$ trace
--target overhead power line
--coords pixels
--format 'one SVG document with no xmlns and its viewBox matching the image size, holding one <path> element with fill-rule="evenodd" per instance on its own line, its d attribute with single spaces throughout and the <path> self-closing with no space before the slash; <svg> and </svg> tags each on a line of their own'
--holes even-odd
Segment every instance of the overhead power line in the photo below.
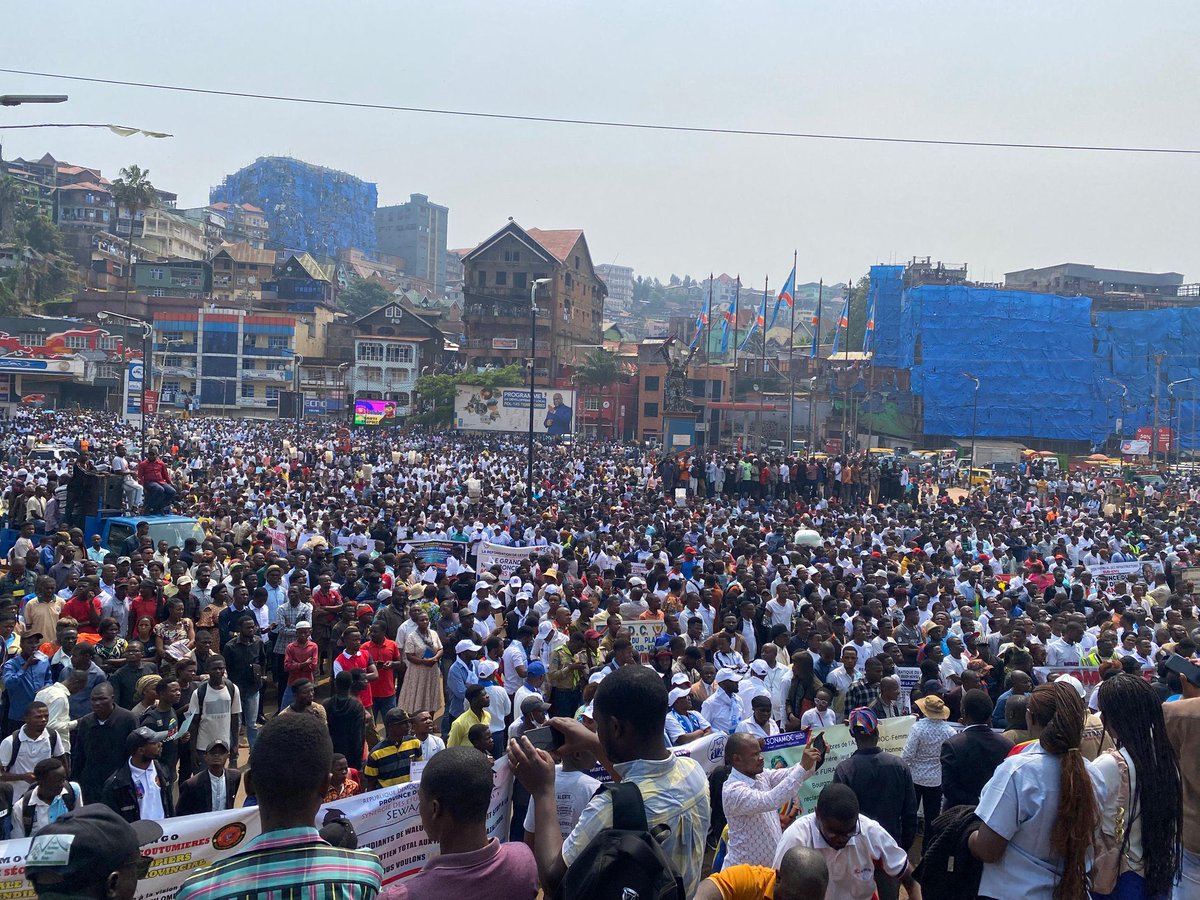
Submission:
<svg viewBox="0 0 1200 900">
<path fill-rule="evenodd" d="M 141 82 L 6 68 L 0 68 L 1 73 L 125 87 L 215 96 L 360 109 L 521 122 L 701 134 L 848 142 L 1030 150 L 1155 154 L 1200 155 L 1200 149 L 1177 147 L 1152 147 L 947 139 L 801 132 L 645 122 L 574 118 L 426 107 L 304 97 Z"/>
</svg>

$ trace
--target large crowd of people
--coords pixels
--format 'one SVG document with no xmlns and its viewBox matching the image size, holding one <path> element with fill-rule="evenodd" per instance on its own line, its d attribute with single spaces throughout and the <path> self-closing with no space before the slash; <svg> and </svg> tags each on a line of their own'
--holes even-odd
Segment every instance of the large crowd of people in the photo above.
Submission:
<svg viewBox="0 0 1200 900">
<path fill-rule="evenodd" d="M 949 470 L 871 454 L 816 456 L 715 452 L 677 455 L 638 445 L 582 441 L 539 443 L 530 483 L 523 437 L 340 428 L 317 422 L 159 418 L 144 449 L 126 424 L 106 414 L 31 411 L 7 420 L 0 443 L 0 505 L 15 540 L 0 578 L 0 635 L 4 640 L 0 805 L 5 836 L 45 838 L 258 803 L 265 832 L 242 854 L 193 876 L 178 895 L 189 900 L 269 896 L 273 885 L 311 885 L 310 897 L 441 897 L 484 886 L 505 898 L 622 896 L 724 898 L 1140 898 L 1200 898 L 1200 633 L 1191 571 L 1200 564 L 1200 479 L 1181 469 L 1142 485 L 1094 472 L 1064 472 L 1036 458 L 983 484 L 953 488 Z M 320 803 L 419 779 L 421 823 L 440 851 L 418 875 L 382 887 L 382 867 L 345 821 L 313 828 Z M 200 530 L 176 544 L 139 527 L 116 545 L 87 535 L 86 482 L 98 470 L 122 477 L 125 513 L 194 516 Z M 29 879 L 48 896 L 125 896 L 140 864 L 132 836 L 97 866 L 29 862 Z M 515 777 L 508 840 L 487 835 L 493 761 L 504 755 Z M 804 736 L 795 766 L 767 765 L 764 743 L 786 732 Z M 724 756 L 710 773 L 678 748 L 721 735 Z M 854 752 L 830 762 L 824 731 L 845 726 Z M 891 720 L 910 716 L 906 738 L 885 750 Z M 516 563 L 487 565 L 483 544 L 502 545 Z M 798 797 L 818 772 L 827 782 L 809 807 Z M 30 454 L 39 445 L 71 452 Z"/>
</svg>

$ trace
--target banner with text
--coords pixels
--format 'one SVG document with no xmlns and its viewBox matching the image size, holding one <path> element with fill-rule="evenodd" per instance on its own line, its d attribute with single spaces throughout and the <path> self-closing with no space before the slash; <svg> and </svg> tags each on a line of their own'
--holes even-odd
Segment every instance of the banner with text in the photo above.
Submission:
<svg viewBox="0 0 1200 900">
<path fill-rule="evenodd" d="M 142 851 L 153 859 L 147 876 L 138 882 L 134 900 L 168 900 L 175 897 L 184 881 L 193 873 L 246 850 L 248 844 L 262 833 L 258 807 L 245 808 L 173 818 L 162 822 L 164 835 Z M 384 867 L 384 885 L 415 875 L 438 850 L 423 830 L 418 811 L 418 784 L 412 783 L 383 789 L 322 805 L 314 823 L 319 827 L 328 811 L 338 809 L 353 823 L 361 849 L 374 849 Z M 0 899 L 5 900 L 36 900 L 36 892 L 24 876 L 24 862 L 30 842 L 29 838 L 0 842 Z M 507 759 L 503 757 L 494 764 L 493 792 L 487 815 L 488 835 L 507 840 L 513 781 Z"/>
<path fill-rule="evenodd" d="M 632 619 L 623 619 L 621 623 L 623 628 L 628 629 L 634 651 L 642 656 L 642 662 L 647 662 L 654 649 L 654 639 L 665 631 L 665 623 L 661 621 L 647 621 Z"/>
<path fill-rule="evenodd" d="M 461 546 L 466 550 L 467 544 L 447 540 L 425 539 L 409 540 L 403 547 L 404 552 L 412 554 L 419 565 L 420 572 L 432 566 L 441 571 L 445 571 L 447 558 L 451 555 L 451 550 L 456 546 Z"/>
<path fill-rule="evenodd" d="M 477 572 L 488 571 L 494 565 L 500 565 L 502 577 L 506 578 L 514 574 L 523 562 L 536 559 L 541 554 L 547 553 L 561 557 L 562 544 L 528 547 L 517 547 L 482 541 L 477 544 Z"/>
</svg>

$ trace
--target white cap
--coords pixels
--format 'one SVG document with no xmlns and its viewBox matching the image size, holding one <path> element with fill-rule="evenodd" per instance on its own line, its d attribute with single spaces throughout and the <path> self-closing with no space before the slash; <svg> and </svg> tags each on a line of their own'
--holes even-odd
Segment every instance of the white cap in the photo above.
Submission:
<svg viewBox="0 0 1200 900">
<path fill-rule="evenodd" d="M 600 684 L 606 676 L 607 672 L 602 670 L 594 673 L 589 677 L 588 682 L 590 684 Z"/>
<path fill-rule="evenodd" d="M 1080 698 L 1086 700 L 1087 696 L 1087 692 L 1084 686 L 1079 679 L 1071 675 L 1062 675 L 1055 679 L 1056 682 L 1068 684 L 1077 692 Z"/>
<path fill-rule="evenodd" d="M 668 697 L 668 706 L 672 706 L 681 699 L 688 697 L 690 695 L 690 691 L 681 687 L 679 688 L 675 688 L 670 691 Z"/>
<path fill-rule="evenodd" d="M 765 677 L 769 672 L 769 666 L 763 659 L 755 659 L 750 666 L 750 672 L 761 677 Z"/>
<path fill-rule="evenodd" d="M 638 576 L 633 576 L 628 579 L 628 583 L 631 587 L 634 586 L 646 586 L 646 581 L 642 577 Z"/>
<path fill-rule="evenodd" d="M 671 683 L 672 687 L 686 687 L 690 689 L 691 685 L 691 679 L 684 673 L 678 673 L 672 674 Z"/>
<path fill-rule="evenodd" d="M 724 668 L 718 671 L 715 679 L 717 683 L 728 682 L 737 683 L 741 681 L 741 677 L 734 669 Z"/>
<path fill-rule="evenodd" d="M 542 621 L 538 627 L 537 637 L 543 640 L 549 637 L 554 625 L 548 621 Z"/>
<path fill-rule="evenodd" d="M 378 591 L 376 598 L 379 602 L 390 600 L 393 595 L 392 589 L 383 588 Z"/>
<path fill-rule="evenodd" d="M 550 584 L 545 587 L 543 592 L 545 595 L 556 596 L 560 594 L 561 590 L 558 585 Z"/>
<path fill-rule="evenodd" d="M 518 589 L 522 587 L 522 582 L 519 576 L 514 575 L 509 578 L 508 585 L 511 589 Z"/>
<path fill-rule="evenodd" d="M 296 630 L 305 629 L 312 630 L 312 625 L 310 622 L 303 620 L 297 622 L 295 626 Z"/>
<path fill-rule="evenodd" d="M 481 646 L 468 639 L 464 639 L 459 641 L 456 645 L 455 654 L 458 655 L 467 652 L 479 652 L 482 648 Z"/>
<path fill-rule="evenodd" d="M 495 661 L 489 660 L 482 660 L 476 665 L 477 673 L 480 677 L 488 678 L 498 670 L 499 666 Z"/>
</svg>

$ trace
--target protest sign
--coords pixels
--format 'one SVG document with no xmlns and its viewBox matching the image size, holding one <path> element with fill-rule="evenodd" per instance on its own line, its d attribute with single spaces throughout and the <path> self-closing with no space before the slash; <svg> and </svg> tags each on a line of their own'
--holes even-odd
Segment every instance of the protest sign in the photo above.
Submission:
<svg viewBox="0 0 1200 900">
<path fill-rule="evenodd" d="M 548 553 L 557 556 L 561 555 L 562 545 L 552 545 L 525 547 L 517 547 L 482 541 L 477 544 L 477 571 L 482 572 L 487 571 L 494 565 L 500 565 L 502 577 L 508 578 L 526 561 L 535 560 L 539 555 Z"/>
<path fill-rule="evenodd" d="M 725 748 L 728 736 L 723 733 L 711 733 L 687 744 L 672 747 L 673 755 L 677 757 L 693 759 L 700 765 L 706 775 L 711 773 L 716 767 L 723 764 Z M 611 776 L 603 767 L 598 764 L 590 770 L 588 774 L 604 783 L 611 782 Z"/>
<path fill-rule="evenodd" d="M 272 549 L 281 554 L 286 555 L 288 547 L 288 539 L 286 531 L 278 528 L 267 528 L 266 532 L 271 541 Z"/>
<path fill-rule="evenodd" d="M 921 671 L 919 667 L 897 666 L 895 670 L 895 675 L 900 681 L 900 696 L 898 702 L 905 713 L 911 713 L 911 695 L 914 688 L 920 685 L 921 677 Z"/>
<path fill-rule="evenodd" d="M 172 818 L 162 822 L 164 835 L 142 851 L 153 859 L 149 872 L 137 885 L 135 900 L 170 900 L 190 875 L 246 850 L 251 841 L 262 833 L 258 807 L 243 808 Z M 328 811 L 335 809 L 343 813 L 356 829 L 360 849 L 373 849 L 384 867 L 384 885 L 415 875 L 438 850 L 422 829 L 418 808 L 418 785 L 411 782 L 324 804 L 318 812 L 315 823 L 319 827 Z M 30 845 L 29 838 L 0 842 L 0 865 L 3 869 L 0 893 L 1 900 L 36 900 L 36 892 L 24 876 L 24 861 Z M 507 840 L 513 781 L 507 759 L 503 757 L 493 765 L 493 791 L 486 819 L 489 836 Z"/>
<path fill-rule="evenodd" d="M 441 572 L 445 572 L 447 559 L 451 554 L 451 550 L 456 546 L 466 547 L 468 545 L 447 540 L 425 539 L 415 539 L 407 542 L 403 548 L 404 552 L 412 554 L 422 572 L 432 565 Z"/>
<path fill-rule="evenodd" d="M 654 639 L 665 631 L 665 625 L 663 621 L 647 621 L 632 619 L 623 619 L 621 623 L 623 628 L 628 629 L 635 653 L 640 654 L 643 662 L 647 662 L 654 649 Z"/>
<path fill-rule="evenodd" d="M 1151 574 L 1161 571 L 1161 563 L 1153 560 L 1130 561 L 1089 565 L 1086 570 L 1095 578 L 1123 578 L 1129 575 L 1140 576 L 1147 579 L 1147 572 Z"/>
<path fill-rule="evenodd" d="M 1044 666 L 1033 669 L 1039 683 L 1046 683 L 1062 675 L 1072 675 L 1081 682 L 1090 698 L 1092 693 L 1099 685 L 1101 680 L 1098 666 L 1063 666 L 1055 667 Z M 1148 680 L 1153 676 L 1154 667 L 1149 667 L 1142 670 L 1142 676 Z"/>
</svg>

